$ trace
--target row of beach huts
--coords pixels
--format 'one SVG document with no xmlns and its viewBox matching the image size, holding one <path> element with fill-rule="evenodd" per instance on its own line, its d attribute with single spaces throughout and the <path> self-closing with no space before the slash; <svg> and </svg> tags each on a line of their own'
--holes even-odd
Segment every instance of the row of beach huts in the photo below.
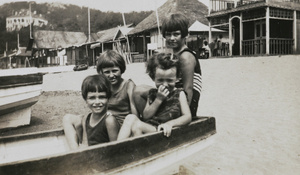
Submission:
<svg viewBox="0 0 300 175">
<path fill-rule="evenodd" d="M 209 8 L 198 0 L 168 0 L 168 1 L 135 26 L 131 25 L 117 26 L 113 28 L 93 33 L 88 34 L 81 32 L 35 30 L 27 48 L 20 48 L 14 52 L 7 53 L 0 58 L 0 69 L 27 67 L 39 67 L 63 65 L 75 65 L 82 64 L 95 65 L 97 58 L 104 50 L 111 49 L 117 50 L 125 56 L 127 62 L 139 62 L 144 61 L 156 50 L 161 50 L 165 49 L 165 43 L 159 29 L 165 16 L 171 13 L 184 13 L 190 20 L 190 34 L 187 40 L 187 45 L 199 54 L 200 50 L 203 45 L 203 41 L 208 41 L 210 49 L 210 56 L 225 56 L 254 55 L 273 55 L 296 54 L 300 53 L 300 37 L 299 33 L 300 23 L 300 2 L 295 0 L 210 0 Z"/>
</svg>

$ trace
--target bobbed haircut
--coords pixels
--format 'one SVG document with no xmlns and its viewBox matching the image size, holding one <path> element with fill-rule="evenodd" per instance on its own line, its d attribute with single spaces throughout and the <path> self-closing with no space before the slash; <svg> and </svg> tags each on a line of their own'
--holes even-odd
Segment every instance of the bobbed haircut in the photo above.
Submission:
<svg viewBox="0 0 300 175">
<path fill-rule="evenodd" d="M 85 78 L 82 83 L 81 90 L 82 96 L 85 101 L 86 101 L 88 92 L 106 92 L 107 98 L 110 98 L 112 93 L 111 92 L 111 85 L 109 80 L 102 74 L 95 74 L 97 75 L 92 75 Z"/>
<path fill-rule="evenodd" d="M 98 73 L 102 73 L 102 69 L 105 68 L 113 67 L 115 66 L 120 68 L 122 75 L 125 72 L 126 68 L 126 64 L 122 55 L 117 52 L 113 50 L 107 50 L 101 54 L 97 62 L 97 71 Z"/>
<path fill-rule="evenodd" d="M 170 32 L 180 30 L 182 38 L 186 37 L 188 35 L 188 31 L 189 21 L 187 17 L 183 14 L 179 13 L 175 13 L 170 15 L 165 18 L 162 24 L 162 32 L 164 39 L 165 37 L 166 32 Z"/>
<path fill-rule="evenodd" d="M 179 61 L 176 60 L 178 60 L 176 55 L 169 53 L 157 53 L 159 54 L 155 54 L 151 57 L 149 59 L 146 65 L 146 71 L 152 80 L 156 79 L 155 78 L 156 70 L 158 68 L 165 70 L 175 67 L 177 71 L 176 72 L 176 77 L 179 77 L 180 73 Z"/>
</svg>

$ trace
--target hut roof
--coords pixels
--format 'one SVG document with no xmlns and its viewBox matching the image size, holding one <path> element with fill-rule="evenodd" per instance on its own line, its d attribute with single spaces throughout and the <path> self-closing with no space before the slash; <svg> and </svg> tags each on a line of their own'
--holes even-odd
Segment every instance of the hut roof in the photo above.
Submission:
<svg viewBox="0 0 300 175">
<path fill-rule="evenodd" d="M 119 29 L 118 27 L 114 27 L 116 28 L 112 28 L 105 30 L 97 32 L 97 35 L 99 36 L 99 40 L 98 38 L 97 42 L 102 42 L 100 43 L 111 41 L 113 40 L 115 36 Z"/>
<path fill-rule="evenodd" d="M 112 41 L 116 39 L 122 38 L 122 34 L 123 36 L 125 35 L 131 30 L 133 29 L 128 27 L 131 25 L 127 25 L 126 27 L 122 26 L 123 27 L 119 26 L 118 26 L 114 28 L 109 29 L 101 31 L 100 30 L 97 34 L 99 37 L 100 38 L 96 41 L 98 42 L 105 43 L 103 42 L 108 42 Z"/>
<path fill-rule="evenodd" d="M 161 26 L 163 21 L 168 14 L 175 13 L 182 13 L 186 15 L 188 17 L 190 25 L 191 25 L 197 20 L 204 24 L 208 25 L 208 21 L 205 16 L 206 15 L 208 14 L 208 7 L 202 3 L 197 0 L 168 0 L 167 2 L 157 9 L 159 18 L 159 22 Z M 139 33 L 156 28 L 157 28 L 157 20 L 156 13 L 155 11 L 152 13 L 142 21 L 132 30 L 127 35 L 131 35 Z"/>
<path fill-rule="evenodd" d="M 38 30 L 33 33 L 34 41 L 34 48 L 54 49 L 56 49 L 59 47 L 64 48 L 68 48 L 68 47 L 81 45 L 86 42 L 87 42 L 87 35 L 82 32 L 76 32 L 56 31 L 52 31 L 42 30 Z"/>
</svg>

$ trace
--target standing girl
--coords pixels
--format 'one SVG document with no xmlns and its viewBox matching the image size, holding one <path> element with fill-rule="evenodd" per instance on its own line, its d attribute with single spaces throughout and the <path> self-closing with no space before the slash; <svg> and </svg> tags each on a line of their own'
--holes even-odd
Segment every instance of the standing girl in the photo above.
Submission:
<svg viewBox="0 0 300 175">
<path fill-rule="evenodd" d="M 142 121 L 137 118 L 134 120 L 130 117 L 126 117 L 124 124 L 122 127 L 118 136 L 118 140 L 124 139 L 133 136 L 137 136 L 142 134 L 154 132 L 158 131 L 163 130 L 165 136 L 169 137 L 171 133 L 173 127 L 185 125 L 191 122 L 191 115 L 188 103 L 187 98 L 183 89 L 177 88 L 175 86 L 177 80 L 179 75 L 179 65 L 177 61 L 172 60 L 173 54 L 160 53 L 160 54 L 154 56 L 148 60 L 147 69 L 148 74 L 154 81 L 157 88 L 150 89 L 148 93 L 147 101 L 142 117 Z"/>
<path fill-rule="evenodd" d="M 179 61 L 181 74 L 179 78 L 179 82 L 176 83 L 176 87 L 182 87 L 185 91 L 187 93 L 188 103 L 193 117 L 196 117 L 197 114 L 198 104 L 200 98 L 200 94 L 202 87 L 202 80 L 200 64 L 196 56 L 196 53 L 187 47 L 186 42 L 186 38 L 188 35 L 189 20 L 182 14 L 172 14 L 166 18 L 162 24 L 162 34 L 166 41 L 166 47 L 172 49 L 173 53 L 174 54 L 178 55 L 178 59 Z M 139 111 L 143 111 L 146 101 L 147 92 L 150 87 L 138 86 L 133 94 L 135 94 L 134 98 L 137 103 L 137 107 Z"/>
</svg>

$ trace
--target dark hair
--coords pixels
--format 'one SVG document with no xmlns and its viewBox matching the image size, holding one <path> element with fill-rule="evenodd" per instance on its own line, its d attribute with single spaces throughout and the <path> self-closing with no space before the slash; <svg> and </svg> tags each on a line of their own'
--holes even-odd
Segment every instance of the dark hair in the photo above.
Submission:
<svg viewBox="0 0 300 175">
<path fill-rule="evenodd" d="M 101 54 L 97 62 L 97 71 L 98 73 L 102 72 L 102 69 L 105 68 L 112 67 L 116 66 L 120 68 L 122 74 L 123 73 L 124 73 L 126 69 L 126 64 L 124 59 L 122 55 L 117 52 L 113 50 L 107 50 Z"/>
<path fill-rule="evenodd" d="M 96 75 L 92 75 L 85 78 L 82 83 L 81 90 L 82 96 L 85 101 L 86 101 L 88 92 L 106 92 L 107 98 L 110 98 L 111 96 L 111 85 L 109 80 L 102 74 L 98 74 Z"/>
<path fill-rule="evenodd" d="M 152 80 L 156 79 L 155 78 L 156 69 L 158 68 L 165 69 L 163 70 L 169 69 L 173 67 L 176 67 L 177 70 L 176 75 L 178 78 L 180 74 L 179 64 L 179 60 L 178 62 L 177 56 L 170 53 L 158 53 L 160 54 L 155 54 L 151 57 L 149 59 L 146 66 L 146 71 Z"/>
<path fill-rule="evenodd" d="M 188 34 L 188 28 L 189 22 L 188 18 L 184 15 L 179 13 L 175 14 L 172 14 L 165 19 L 162 24 L 162 34 L 165 39 L 165 36 L 166 32 L 170 32 L 180 30 L 182 38 L 186 37 Z"/>
</svg>

